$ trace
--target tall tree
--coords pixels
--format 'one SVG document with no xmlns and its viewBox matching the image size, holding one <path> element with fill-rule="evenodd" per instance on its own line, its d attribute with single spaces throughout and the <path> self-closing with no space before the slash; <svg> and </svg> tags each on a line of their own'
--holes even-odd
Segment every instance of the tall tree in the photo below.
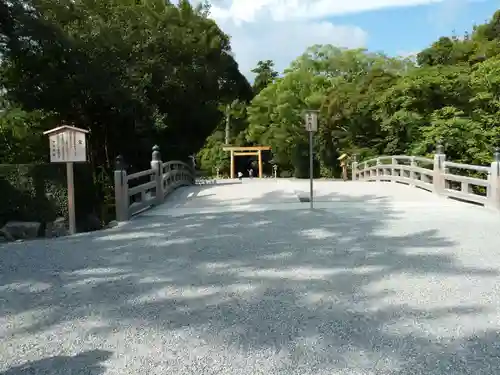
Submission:
<svg viewBox="0 0 500 375">
<path fill-rule="evenodd" d="M 259 61 L 256 68 L 250 71 L 256 75 L 254 79 L 253 90 L 255 95 L 256 95 L 275 80 L 278 76 L 278 72 L 274 71 L 274 62 L 271 60 L 267 60 L 263 61 Z"/>
<path fill-rule="evenodd" d="M 8 97 L 28 110 L 42 110 L 57 113 L 60 119 L 91 130 L 91 154 L 94 165 L 111 165 L 115 154 L 123 153 L 132 164 L 147 163 L 152 142 L 160 142 L 165 157 L 185 157 L 200 148 L 206 138 L 219 123 L 223 115 L 219 110 L 219 102 L 230 102 L 241 96 L 249 96 L 251 91 L 231 54 L 229 39 L 207 15 L 204 7 L 193 8 L 188 1 L 181 1 L 178 6 L 159 0 L 137 1 L 93 0 L 14 0 L 7 2 L 2 0 L 0 52 L 3 56 L 1 84 L 6 88 Z"/>
<path fill-rule="evenodd" d="M 111 193 L 113 160 L 122 153 L 130 170 L 148 168 L 152 145 L 159 144 L 164 159 L 184 159 L 201 148 L 207 138 L 220 124 L 224 116 L 219 107 L 236 99 L 249 100 L 252 95 L 251 86 L 240 72 L 231 52 L 230 40 L 209 16 L 209 7 L 203 4 L 195 8 L 186 0 L 179 1 L 178 5 L 162 0 L 0 0 L 0 86 L 9 104 L 9 110 L 0 120 L 0 139 L 1 143 L 0 162 L 24 163 L 45 161 L 48 155 L 46 141 L 39 134 L 48 128 L 64 122 L 90 130 L 89 141 L 90 166 L 99 189 L 98 200 L 103 203 Z M 23 141 L 31 144 L 23 154 L 2 150 L 17 150 Z"/>
</svg>

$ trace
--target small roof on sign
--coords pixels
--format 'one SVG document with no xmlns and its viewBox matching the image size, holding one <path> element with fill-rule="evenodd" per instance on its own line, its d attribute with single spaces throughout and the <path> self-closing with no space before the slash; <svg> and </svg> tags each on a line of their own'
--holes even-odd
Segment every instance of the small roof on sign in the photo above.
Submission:
<svg viewBox="0 0 500 375">
<path fill-rule="evenodd" d="M 89 133 L 89 131 L 84 129 L 79 128 L 67 125 L 64 125 L 60 126 L 44 132 L 43 134 L 46 135 L 50 135 L 54 133 L 58 133 L 67 130 L 71 130 L 83 133 Z"/>
<path fill-rule="evenodd" d="M 342 154 L 339 158 L 338 156 L 338 160 L 342 160 L 347 157 L 347 154 L 343 153 L 345 154 Z"/>
</svg>

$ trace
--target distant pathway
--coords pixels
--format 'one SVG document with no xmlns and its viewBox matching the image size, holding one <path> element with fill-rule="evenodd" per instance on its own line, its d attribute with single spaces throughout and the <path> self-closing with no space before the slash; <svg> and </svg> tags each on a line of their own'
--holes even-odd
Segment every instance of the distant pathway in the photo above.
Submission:
<svg viewBox="0 0 500 375">
<path fill-rule="evenodd" d="M 321 181 L 316 183 L 317 209 L 309 212 L 307 203 L 298 203 L 297 194 L 307 194 L 307 180 L 257 180 L 191 187 L 176 191 L 166 203 L 118 228 L 66 238 L 0 245 L 0 375 L 55 374 L 147 374 L 316 375 L 353 374 L 430 375 L 497 374 L 500 367 L 500 215 L 485 209 L 440 198 L 426 192 L 396 184 Z"/>
</svg>

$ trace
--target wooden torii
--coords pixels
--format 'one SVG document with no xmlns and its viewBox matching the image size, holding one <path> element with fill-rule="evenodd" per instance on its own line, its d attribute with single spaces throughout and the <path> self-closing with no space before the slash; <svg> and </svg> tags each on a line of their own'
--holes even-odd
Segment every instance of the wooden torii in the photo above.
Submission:
<svg viewBox="0 0 500 375">
<path fill-rule="evenodd" d="M 234 156 L 245 156 L 254 155 L 258 156 L 258 177 L 261 178 L 263 177 L 262 172 L 262 151 L 266 151 L 271 150 L 271 146 L 249 146 L 245 147 L 241 146 L 224 146 L 223 149 L 225 151 L 229 151 L 231 156 L 230 173 L 230 178 L 235 178 L 234 163 Z"/>
</svg>

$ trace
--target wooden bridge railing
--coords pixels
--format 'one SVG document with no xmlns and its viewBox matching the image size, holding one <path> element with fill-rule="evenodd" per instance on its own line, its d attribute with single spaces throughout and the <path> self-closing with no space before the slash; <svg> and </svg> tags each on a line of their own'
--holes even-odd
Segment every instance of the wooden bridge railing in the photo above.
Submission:
<svg viewBox="0 0 500 375">
<path fill-rule="evenodd" d="M 354 159 L 352 166 L 352 179 L 368 181 L 389 181 L 406 184 L 444 196 L 493 208 L 500 210 L 500 149 L 495 149 L 492 163 L 488 166 L 483 166 L 464 164 L 447 161 L 443 146 L 439 144 L 437 148 L 433 159 L 416 156 L 399 155 L 393 156 L 383 156 L 359 162 Z"/>
<path fill-rule="evenodd" d="M 159 146 L 154 146 L 152 154 L 151 168 L 147 170 L 131 174 L 127 174 L 122 156 L 117 157 L 114 176 L 115 190 L 115 197 L 116 219 L 119 222 L 127 221 L 133 216 L 145 210 L 162 203 L 167 195 L 176 189 L 181 186 L 193 185 L 195 182 L 195 175 L 193 169 L 187 164 L 181 161 L 174 161 L 162 162 Z"/>
</svg>

